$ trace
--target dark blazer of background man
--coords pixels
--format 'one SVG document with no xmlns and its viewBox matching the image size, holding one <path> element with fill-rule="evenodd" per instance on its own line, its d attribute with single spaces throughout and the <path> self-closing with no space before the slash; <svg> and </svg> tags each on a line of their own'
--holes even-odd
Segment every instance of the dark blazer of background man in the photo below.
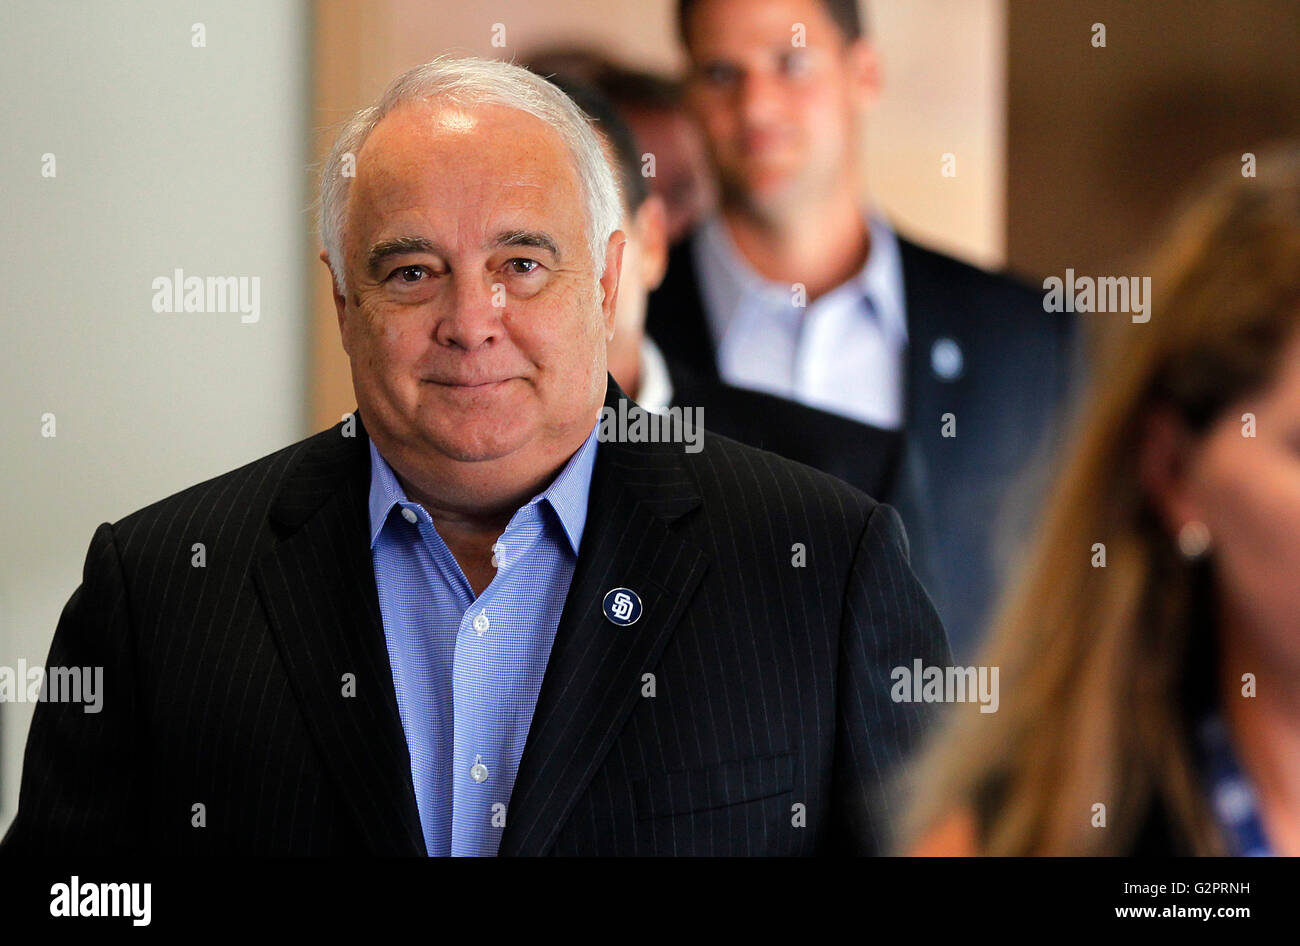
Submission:
<svg viewBox="0 0 1300 946">
<path fill-rule="evenodd" d="M 884 788 L 925 729 L 926 705 L 897 699 L 895 668 L 939 667 L 951 660 L 941 624 L 910 568 L 897 515 L 833 477 L 716 435 L 658 443 L 632 439 L 636 425 L 595 440 L 597 417 L 637 414 L 603 367 L 618 285 L 622 232 L 595 208 L 615 206 L 616 188 L 580 112 L 512 64 L 453 59 L 415 68 L 348 126 L 325 165 L 326 185 L 346 152 L 357 156 L 343 208 L 347 228 L 324 233 L 339 317 L 360 406 L 349 421 L 95 530 L 80 585 L 58 621 L 49 664 L 104 667 L 101 711 L 58 701 L 37 706 L 25 756 L 19 808 L 4 853 L 427 854 L 410 748 L 370 547 L 368 504 L 372 444 L 433 523 L 479 595 L 512 578 L 488 565 L 488 551 L 516 510 L 585 447 L 596 443 L 583 529 L 529 724 L 494 850 L 500 854 L 806 854 L 880 851 L 899 811 Z M 520 89 L 552 104 L 544 118 L 498 101 Z M 607 605 L 616 589 L 640 602 L 640 615 Z M 593 170 L 595 204 L 583 200 L 582 163 Z M 591 252 L 594 226 L 609 230 L 602 259 Z M 428 93 L 474 81 L 488 91 Z M 205 567 L 195 568 L 194 543 L 205 542 Z M 493 305 L 497 282 L 506 285 L 504 306 Z"/>
<path fill-rule="evenodd" d="M 986 272 L 898 237 L 897 243 L 906 344 L 894 369 L 901 380 L 903 454 L 895 489 L 881 498 L 897 507 L 906 524 L 918 573 L 936 602 L 959 660 L 973 655 L 997 587 L 1000 528 L 1020 477 L 1041 452 L 1055 444 L 1072 366 L 1071 326 L 1065 317 L 1045 313 L 1039 295 L 999 275 Z M 768 276 L 769 284 L 805 283 L 811 300 L 821 279 L 826 292 L 858 277 L 870 247 L 858 145 L 860 114 L 877 92 L 876 61 L 855 0 L 681 0 L 678 22 L 691 63 L 687 95 L 706 132 L 721 179 L 721 221 L 740 231 L 749 252 L 790 279 Z M 646 327 L 670 363 L 679 363 L 702 379 L 744 383 L 720 374 L 718 352 L 699 266 L 700 233 L 674 248 L 663 284 L 650 298 Z M 806 48 L 791 48 L 792 23 L 806 27 Z M 834 253 L 844 258 L 838 270 L 821 264 Z M 755 154 L 776 155 L 766 166 Z M 800 399 L 799 392 L 772 392 Z"/>
<path fill-rule="evenodd" d="M 938 606 L 959 657 L 973 653 L 996 588 L 1000 530 L 1018 483 L 1027 483 L 1033 463 L 1040 462 L 1062 416 L 1072 358 L 1068 333 L 1059 321 L 1045 322 L 1039 297 L 1028 289 L 900 238 L 909 333 L 906 357 L 905 434 L 900 448 L 888 441 L 897 435 L 819 409 L 812 413 L 813 422 L 793 426 L 774 422 L 779 412 L 749 413 L 751 405 L 733 403 L 717 392 L 744 390 L 720 382 L 694 272 L 689 239 L 673 250 L 664 284 L 650 298 L 647 330 L 685 380 L 682 398 L 704 407 L 706 421 L 734 424 L 724 431 L 754 445 L 803 460 L 866 489 L 871 479 L 883 484 L 877 497 L 897 508 L 906 525 L 914 566 Z M 950 378 L 934 369 L 935 347 L 950 341 L 961 347 L 963 365 L 960 375 Z M 957 437 L 944 437 L 942 417 L 949 412 L 956 417 Z M 881 465 L 881 450 L 901 450 L 901 460 Z"/>
</svg>

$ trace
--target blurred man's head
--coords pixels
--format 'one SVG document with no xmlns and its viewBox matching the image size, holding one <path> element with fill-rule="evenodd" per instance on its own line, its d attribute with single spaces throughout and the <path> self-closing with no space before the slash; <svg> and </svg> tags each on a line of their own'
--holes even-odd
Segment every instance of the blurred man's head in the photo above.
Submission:
<svg viewBox="0 0 1300 946">
<path fill-rule="evenodd" d="M 608 346 L 609 371 L 624 390 L 635 396 L 638 387 L 641 350 L 649 293 L 659 285 L 666 272 L 668 253 L 668 213 L 662 198 L 654 192 L 643 173 L 638 141 L 611 101 L 592 86 L 558 76 L 554 81 L 591 117 L 619 186 L 622 221 L 621 227 L 626 237 L 623 253 L 620 287 L 616 309 L 614 336 Z"/>
<path fill-rule="evenodd" d="M 655 163 L 654 174 L 648 181 L 651 191 L 663 199 L 667 213 L 668 241 L 676 244 L 715 208 L 717 194 L 716 183 L 702 131 L 686 109 L 682 83 L 644 72 L 612 66 L 599 77 L 599 88 L 630 127 L 641 155 L 653 155 Z"/>
<path fill-rule="evenodd" d="M 662 198 L 666 207 L 669 241 L 674 244 L 687 235 L 716 206 L 717 188 L 703 133 L 687 109 L 681 81 L 621 65 L 594 49 L 580 46 L 558 46 L 537 51 L 528 57 L 528 67 L 542 76 L 561 76 L 571 82 L 580 82 L 607 101 L 631 131 L 640 155 L 654 155 L 655 168 L 648 180 L 650 190 Z"/>
<path fill-rule="evenodd" d="M 355 392 L 369 433 L 394 466 L 432 470 L 449 477 L 480 478 L 486 489 L 551 471 L 578 447 L 597 420 L 606 385 L 606 343 L 613 329 L 622 244 L 618 191 L 597 139 L 581 112 L 553 85 L 515 65 L 477 60 L 441 60 L 418 67 L 395 81 L 375 107 L 360 112 L 342 132 L 323 170 L 321 227 L 343 343 L 351 362 Z"/>
<path fill-rule="evenodd" d="M 689 105 L 704 130 L 719 177 L 724 203 L 761 215 L 782 215 L 813 207 L 858 179 L 863 110 L 874 100 L 879 85 L 874 52 L 864 32 L 855 0 L 678 0 L 678 26 L 690 63 L 687 85 Z"/>
</svg>

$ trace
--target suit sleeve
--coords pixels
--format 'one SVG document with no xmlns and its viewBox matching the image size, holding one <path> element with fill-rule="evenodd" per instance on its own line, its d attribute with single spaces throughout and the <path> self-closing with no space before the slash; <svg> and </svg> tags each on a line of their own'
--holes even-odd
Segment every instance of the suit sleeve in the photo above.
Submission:
<svg viewBox="0 0 1300 946">
<path fill-rule="evenodd" d="M 17 815 L 0 848 L 5 856 L 45 856 L 132 853 L 139 846 L 147 824 L 141 795 L 143 746 L 139 723 L 128 594 L 112 525 L 102 524 L 94 533 L 84 566 L 82 583 L 72 595 L 60 617 L 47 662 L 48 668 L 103 668 L 97 713 L 87 702 L 37 702 L 25 751 Z"/>
<path fill-rule="evenodd" d="M 829 833 L 833 846 L 844 854 L 878 854 L 887 851 L 891 832 L 899 825 L 904 803 L 893 790 L 899 767 L 917 747 L 936 707 L 922 703 L 896 702 L 892 697 L 895 667 L 912 671 L 918 659 L 924 667 L 950 665 L 952 660 L 947 636 L 932 602 L 909 565 L 907 540 L 900 518 L 889 505 L 880 504 L 870 513 L 852 564 L 842 611 L 837 678 L 837 725 L 832 811 L 835 822 Z"/>
</svg>

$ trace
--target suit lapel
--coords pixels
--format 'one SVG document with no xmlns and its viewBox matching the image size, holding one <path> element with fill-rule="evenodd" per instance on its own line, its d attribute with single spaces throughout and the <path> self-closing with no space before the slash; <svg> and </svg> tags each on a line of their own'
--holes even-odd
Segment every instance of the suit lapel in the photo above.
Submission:
<svg viewBox="0 0 1300 946">
<path fill-rule="evenodd" d="M 341 424 L 317 437 L 277 497 L 270 516 L 282 540 L 256 562 L 252 574 L 309 731 L 342 798 L 355 817 L 368 850 L 374 854 L 426 854 L 410 772 L 409 757 L 396 701 L 369 549 L 367 501 L 369 482 L 368 440 L 358 414 L 356 436 L 344 437 Z M 344 693 L 348 673 L 356 681 L 352 696 Z"/>
<path fill-rule="evenodd" d="M 904 450 L 894 490 L 888 501 L 896 506 L 906 524 L 912 550 L 912 565 L 943 611 L 947 599 L 934 562 L 936 529 L 929 513 L 933 506 L 933 482 L 944 474 L 946 456 L 941 430 L 941 414 L 956 407 L 945 401 L 946 383 L 936 379 L 931 363 L 935 342 L 946 336 L 962 344 L 964 334 L 957 310 L 948 298 L 942 277 L 932 271 L 929 252 L 899 236 L 908 336 L 905 370 L 906 396 Z"/>
<path fill-rule="evenodd" d="M 663 284 L 651 294 L 646 327 L 647 333 L 672 360 L 688 368 L 703 380 L 716 381 L 719 377 L 715 346 L 709 324 L 694 258 L 695 236 L 680 242 L 671 252 Z"/>
<path fill-rule="evenodd" d="M 591 484 L 587 525 L 514 787 L 499 852 L 502 856 L 546 854 L 570 812 L 610 749 L 640 696 L 643 674 L 652 671 L 708 564 L 702 551 L 675 535 L 670 524 L 701 503 L 695 484 L 681 462 L 681 444 L 627 444 L 603 440 L 599 446 Z M 626 586 L 640 596 L 644 611 L 636 623 L 622 628 L 606 619 L 602 604 L 607 591 Z M 611 378 L 605 405 L 615 408 L 623 394 Z"/>
</svg>

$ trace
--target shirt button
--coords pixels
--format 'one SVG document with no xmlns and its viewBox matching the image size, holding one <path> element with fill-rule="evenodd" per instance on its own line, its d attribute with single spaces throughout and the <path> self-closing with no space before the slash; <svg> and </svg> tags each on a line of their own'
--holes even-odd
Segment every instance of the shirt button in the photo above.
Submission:
<svg viewBox="0 0 1300 946">
<path fill-rule="evenodd" d="M 417 515 L 414 510 L 408 507 L 402 508 L 402 515 L 408 522 L 413 524 L 417 522 Z"/>
<path fill-rule="evenodd" d="M 479 761 L 470 767 L 470 777 L 477 783 L 483 783 L 488 777 L 488 770 L 486 766 Z"/>
<path fill-rule="evenodd" d="M 488 630 L 490 625 L 488 617 L 483 610 L 473 619 L 473 626 L 476 632 L 480 635 L 484 634 Z"/>
</svg>

